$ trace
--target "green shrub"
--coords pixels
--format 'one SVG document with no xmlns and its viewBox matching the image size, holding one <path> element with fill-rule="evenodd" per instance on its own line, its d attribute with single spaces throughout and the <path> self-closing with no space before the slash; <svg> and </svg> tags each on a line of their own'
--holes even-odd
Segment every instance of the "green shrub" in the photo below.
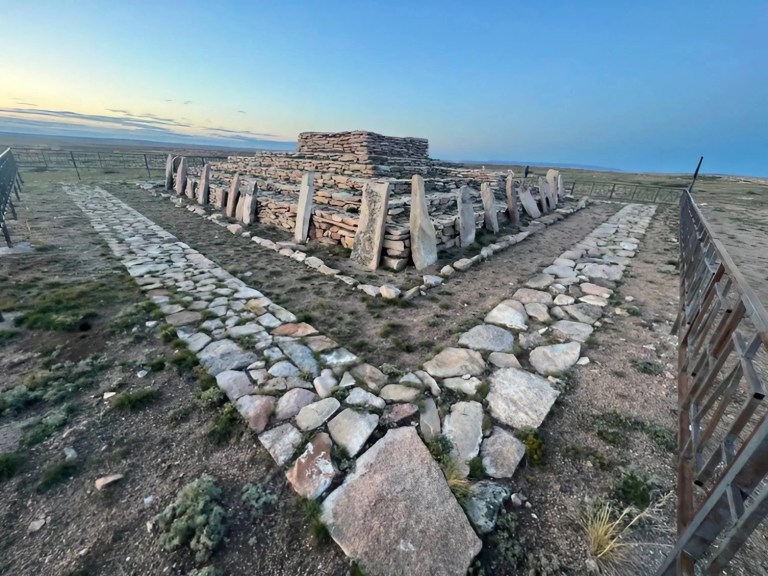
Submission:
<svg viewBox="0 0 768 576">
<path fill-rule="evenodd" d="M 25 430 L 21 440 L 22 445 L 27 446 L 35 445 L 47 439 L 58 429 L 66 425 L 77 410 L 74 404 L 68 403 L 60 407 L 47 413 L 43 418 L 31 420 L 23 426 Z"/>
<path fill-rule="evenodd" d="M 170 359 L 168 363 L 176 367 L 179 372 L 189 371 L 194 369 L 198 365 L 198 361 L 196 355 L 188 349 L 184 349 L 182 350 L 177 350 L 175 354 Z"/>
<path fill-rule="evenodd" d="M 137 411 L 147 407 L 156 401 L 160 396 L 160 391 L 150 388 L 141 388 L 136 390 L 122 393 L 115 397 L 112 406 L 119 410 Z"/>
<path fill-rule="evenodd" d="M 44 396 L 42 390 L 31 390 L 26 386 L 21 384 L 0 393 L 0 414 L 7 412 L 15 414 L 27 406 L 36 402 Z"/>
<path fill-rule="evenodd" d="M 621 480 L 616 490 L 616 496 L 619 501 L 626 506 L 633 506 L 638 509 L 642 510 L 648 507 L 656 490 L 656 482 L 645 472 L 632 468 L 628 468 L 623 471 Z"/>
<path fill-rule="evenodd" d="M 23 456 L 17 453 L 5 453 L 0 455 L 0 482 L 6 481 L 12 478 L 21 468 L 24 462 Z"/>
<path fill-rule="evenodd" d="M 544 442 L 537 429 L 532 428 L 523 428 L 515 433 L 525 446 L 526 450 L 525 450 L 527 462 L 533 466 L 541 464 L 544 458 L 545 450 Z"/>
<path fill-rule="evenodd" d="M 160 543 L 168 552 L 188 544 L 195 555 L 195 559 L 199 564 L 208 560 L 224 535 L 226 515 L 224 509 L 219 503 L 221 499 L 221 490 L 216 486 L 214 477 L 204 474 L 197 479 L 184 486 L 179 492 L 174 502 L 154 518 L 160 532 Z"/>
<path fill-rule="evenodd" d="M 203 391 L 198 394 L 197 401 L 200 407 L 205 409 L 219 407 L 226 399 L 226 395 L 218 386 L 214 386 Z"/>
<path fill-rule="evenodd" d="M 669 452 L 675 452 L 677 449 L 677 438 L 675 433 L 655 423 L 650 422 L 644 424 L 644 431 L 653 442 L 660 448 Z"/>
<path fill-rule="evenodd" d="M 8 344 L 14 338 L 20 333 L 16 330 L 0 330 L 0 348 Z"/>
<path fill-rule="evenodd" d="M 208 437 L 214 442 L 218 444 L 222 444 L 235 438 L 239 438 L 244 430 L 244 425 L 235 405 L 228 402 L 216 416 L 211 423 L 207 432 Z"/>
<path fill-rule="evenodd" d="M 660 375 L 662 372 L 662 368 L 655 362 L 648 360 L 641 359 L 635 358 L 631 358 L 630 363 L 637 371 L 643 374 L 654 375 Z"/>
<path fill-rule="evenodd" d="M 198 365 L 194 367 L 193 371 L 198 380 L 198 385 L 201 391 L 204 391 L 208 389 L 217 385 L 216 379 L 206 371 L 204 367 Z"/>
<path fill-rule="evenodd" d="M 433 458 L 438 464 L 442 465 L 452 458 L 453 444 L 450 439 L 442 435 L 434 437 L 427 445 L 429 451 Z"/>
<path fill-rule="evenodd" d="M 245 484 L 241 499 L 248 509 L 252 517 L 257 518 L 263 516 L 266 510 L 276 504 L 278 500 L 276 495 L 263 488 L 259 485 L 249 484 Z"/>
<path fill-rule="evenodd" d="M 148 364 L 148 367 L 151 372 L 157 372 L 161 371 L 165 368 L 166 364 L 166 359 L 161 357 L 153 360 Z"/>
<path fill-rule="evenodd" d="M 321 519 L 321 506 L 314 500 L 305 499 L 303 505 L 303 511 L 305 518 L 309 525 L 310 531 L 310 541 L 313 546 L 325 543 L 331 538 L 327 527 Z"/>
<path fill-rule="evenodd" d="M 469 478 L 476 480 L 482 480 L 486 475 L 485 469 L 482 460 L 481 456 L 476 456 L 469 461 Z"/>
</svg>

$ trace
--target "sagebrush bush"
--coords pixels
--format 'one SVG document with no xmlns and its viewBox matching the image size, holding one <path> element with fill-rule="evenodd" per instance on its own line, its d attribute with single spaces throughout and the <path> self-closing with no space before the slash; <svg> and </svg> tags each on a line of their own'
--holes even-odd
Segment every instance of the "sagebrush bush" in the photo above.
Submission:
<svg viewBox="0 0 768 576">
<path fill-rule="evenodd" d="M 263 516 L 266 510 L 276 504 L 278 500 L 276 495 L 260 486 L 248 483 L 244 487 L 241 499 L 248 509 L 251 515 L 255 518 Z"/>
<path fill-rule="evenodd" d="M 216 485 L 213 476 L 204 474 L 197 479 L 183 487 L 177 495 L 176 500 L 154 519 L 160 531 L 160 542 L 166 550 L 171 551 L 188 544 L 195 555 L 195 559 L 199 564 L 209 559 L 216 547 L 224 537 L 226 515 L 224 509 L 219 503 L 221 499 L 221 491 Z"/>
</svg>

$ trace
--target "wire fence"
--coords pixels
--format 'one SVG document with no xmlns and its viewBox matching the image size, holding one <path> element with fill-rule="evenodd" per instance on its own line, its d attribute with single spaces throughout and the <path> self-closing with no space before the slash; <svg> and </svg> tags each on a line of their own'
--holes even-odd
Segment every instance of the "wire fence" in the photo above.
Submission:
<svg viewBox="0 0 768 576">
<path fill-rule="evenodd" d="M 18 201 L 22 182 L 13 153 L 10 149 L 6 149 L 0 156 L 0 228 L 7 244 L 9 248 L 13 247 L 6 224 L 5 215 L 6 211 L 10 210 L 12 217 L 17 220 L 15 208 L 13 205 L 12 197 L 14 193 Z"/>
<path fill-rule="evenodd" d="M 12 147 L 18 167 L 39 170 L 75 170 L 79 177 L 80 171 L 107 170 L 131 170 L 146 171 L 148 177 L 164 175 L 167 157 L 167 153 L 151 152 L 147 153 L 96 151 L 50 150 L 49 149 Z M 186 155 L 189 168 L 196 171 L 201 169 L 205 164 L 212 160 L 226 158 L 226 154 L 217 155 L 195 156 Z"/>
<path fill-rule="evenodd" d="M 609 182 L 599 182 L 575 181 L 565 186 L 573 194 L 579 196 L 586 196 L 623 202 L 640 202 L 662 204 L 679 204 L 686 187 L 659 186 L 655 185 Z"/>
</svg>

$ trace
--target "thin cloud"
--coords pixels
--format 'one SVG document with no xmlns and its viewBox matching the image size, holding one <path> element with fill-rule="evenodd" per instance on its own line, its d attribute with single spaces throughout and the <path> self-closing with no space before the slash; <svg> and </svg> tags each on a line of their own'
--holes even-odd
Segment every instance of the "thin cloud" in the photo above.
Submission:
<svg viewBox="0 0 768 576">
<path fill-rule="evenodd" d="M 159 117 L 150 114 L 140 115 L 134 115 L 127 113 L 120 117 L 92 114 L 84 114 L 72 111 L 60 110 L 37 109 L 33 110 L 20 108 L 0 108 L 0 114 L 6 114 L 25 117 L 49 118 L 55 120 L 69 120 L 83 122 L 92 122 L 101 124 L 122 126 L 128 128 L 148 128 L 167 127 L 188 128 L 192 126 L 171 119 Z"/>
<path fill-rule="evenodd" d="M 175 120 L 148 113 L 136 115 L 123 110 L 107 109 L 122 116 L 110 116 L 95 114 L 85 114 L 63 110 L 57 110 L 10 108 L 0 108 L 0 131 L 96 138 L 112 138 L 164 142 L 199 144 L 251 148 L 292 149 L 295 143 L 278 135 L 248 131 L 194 126 Z M 187 129 L 182 132 L 180 128 Z"/>
<path fill-rule="evenodd" d="M 183 105 L 188 105 L 193 103 L 193 101 L 189 100 L 183 102 Z"/>
<path fill-rule="evenodd" d="M 246 111 L 242 110 L 237 110 L 238 113 L 243 114 L 247 114 Z"/>
</svg>

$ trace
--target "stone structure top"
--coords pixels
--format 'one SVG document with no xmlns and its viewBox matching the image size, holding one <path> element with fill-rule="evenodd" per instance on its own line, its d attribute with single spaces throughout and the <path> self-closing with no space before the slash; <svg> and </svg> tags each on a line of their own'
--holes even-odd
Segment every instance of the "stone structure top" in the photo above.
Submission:
<svg viewBox="0 0 768 576">
<path fill-rule="evenodd" d="M 428 158 L 428 140 L 423 138 L 384 136 L 376 133 L 365 131 L 352 131 L 348 132 L 325 133 L 319 132 L 304 132 L 299 134 L 297 151 L 301 153 L 344 153 L 362 156 L 379 156 L 399 158 Z"/>
</svg>

